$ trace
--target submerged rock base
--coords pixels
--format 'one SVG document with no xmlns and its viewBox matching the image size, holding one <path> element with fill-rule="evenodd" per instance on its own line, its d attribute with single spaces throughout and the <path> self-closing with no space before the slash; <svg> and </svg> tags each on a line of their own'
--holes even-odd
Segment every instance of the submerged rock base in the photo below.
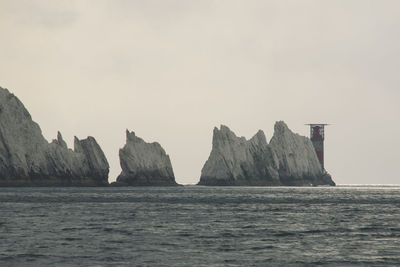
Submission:
<svg viewBox="0 0 400 267">
<path fill-rule="evenodd" d="M 34 179 L 22 178 L 11 178 L 0 180 L 0 187 L 104 187 L 109 186 L 109 182 L 100 182 L 95 179 L 91 178 L 83 178 L 75 179 L 77 178 L 72 179 L 69 177 L 47 177 L 45 178 Z"/>
</svg>

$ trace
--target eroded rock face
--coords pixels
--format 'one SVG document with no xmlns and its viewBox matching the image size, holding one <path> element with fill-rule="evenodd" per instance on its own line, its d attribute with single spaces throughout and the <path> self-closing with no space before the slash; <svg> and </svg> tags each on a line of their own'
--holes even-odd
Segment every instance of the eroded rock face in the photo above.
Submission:
<svg viewBox="0 0 400 267">
<path fill-rule="evenodd" d="M 108 178 L 109 166 L 106 158 L 103 152 L 93 137 L 81 141 L 75 138 L 75 147 L 74 151 L 68 148 L 60 133 L 58 133 L 56 140 L 49 144 L 42 135 L 40 127 L 32 119 L 29 113 L 19 99 L 7 90 L 0 87 L 0 186 L 87 186 L 108 185 Z"/>
<path fill-rule="evenodd" d="M 147 143 L 142 139 L 136 136 L 134 132 L 129 132 L 127 129 L 126 134 L 126 145 L 119 151 L 120 163 L 122 170 L 121 174 L 117 177 L 117 185 L 144 186 L 173 186 L 177 185 L 174 175 L 170 159 L 160 144 L 156 142 L 152 143 Z"/>
<path fill-rule="evenodd" d="M 278 169 L 280 180 L 282 185 L 335 185 L 330 176 L 323 170 L 315 152 L 312 142 L 309 138 L 293 133 L 283 121 L 280 121 L 275 124 L 274 130 L 274 134 L 269 144 L 277 157 L 279 162 L 279 169 Z"/>
<path fill-rule="evenodd" d="M 279 185 L 279 179 L 277 171 L 277 159 L 268 146 L 264 133 L 260 131 L 248 141 L 243 137 L 237 137 L 227 126 L 221 125 L 220 129 L 214 128 L 212 150 L 209 158 L 202 169 L 201 179 L 198 185 Z M 269 157 L 269 161 L 265 160 Z"/>
<path fill-rule="evenodd" d="M 329 175 L 324 172 L 317 158 L 313 145 L 309 139 L 291 132 L 284 122 L 277 122 L 275 126 L 275 132 L 269 145 L 267 142 L 264 134 L 261 130 L 251 139 L 247 140 L 243 137 L 238 137 L 227 127 L 222 125 L 220 129 L 215 128 L 213 135 L 213 144 L 211 153 L 202 170 L 199 185 L 297 185 L 301 186 L 308 185 L 335 185 Z"/>
</svg>

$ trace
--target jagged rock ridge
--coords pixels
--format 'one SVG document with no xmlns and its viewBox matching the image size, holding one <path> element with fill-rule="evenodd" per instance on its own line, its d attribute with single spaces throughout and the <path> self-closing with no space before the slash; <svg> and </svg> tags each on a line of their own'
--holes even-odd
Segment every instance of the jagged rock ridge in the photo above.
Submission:
<svg viewBox="0 0 400 267">
<path fill-rule="evenodd" d="M 209 158 L 203 168 L 199 185 L 279 185 L 279 179 L 276 169 L 277 159 L 268 146 L 264 133 L 260 131 L 248 141 L 243 137 L 238 137 L 227 127 L 222 125 L 220 129 L 214 128 L 213 135 L 213 147 Z M 267 157 L 270 157 L 272 160 L 265 164 Z"/>
<path fill-rule="evenodd" d="M 264 133 L 260 131 L 251 139 L 247 140 L 243 137 L 238 137 L 227 127 L 222 125 L 220 129 L 214 128 L 213 137 L 213 144 L 211 154 L 203 167 L 200 180 L 199 185 L 294 185 L 302 186 L 307 185 L 335 185 L 331 178 L 322 168 L 319 162 L 312 144 L 308 138 L 299 135 L 292 132 L 283 121 L 275 123 L 275 128 L 274 135 L 268 145 Z"/>
<path fill-rule="evenodd" d="M 129 132 L 127 129 L 126 134 L 126 145 L 119 151 L 120 163 L 122 170 L 121 174 L 117 177 L 117 185 L 146 186 L 173 186 L 177 185 L 174 175 L 170 159 L 160 144 L 156 142 L 152 143 L 147 143 L 142 139 L 136 136 L 134 132 Z"/>
<path fill-rule="evenodd" d="M 75 137 L 74 151 L 68 148 L 59 131 L 57 137 L 50 145 L 45 139 L 38 124 L 33 121 L 29 113 L 20 100 L 6 89 L 0 88 L 0 186 L 87 186 L 108 185 L 108 178 L 109 166 L 106 157 L 94 138 L 90 137 L 84 140 L 80 140 Z"/>
</svg>

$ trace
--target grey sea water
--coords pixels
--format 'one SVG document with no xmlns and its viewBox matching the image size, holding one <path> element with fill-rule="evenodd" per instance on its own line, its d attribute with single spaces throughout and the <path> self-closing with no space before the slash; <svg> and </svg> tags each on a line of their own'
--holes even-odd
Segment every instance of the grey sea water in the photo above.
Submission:
<svg viewBox="0 0 400 267">
<path fill-rule="evenodd" d="M 187 186 L 170 188 L 0 188 L 0 266 L 291 266 L 316 265 L 329 266 L 364 265 L 400 265 L 400 187 L 347 187 L 319 188 L 257 187 L 205 187 Z"/>
</svg>

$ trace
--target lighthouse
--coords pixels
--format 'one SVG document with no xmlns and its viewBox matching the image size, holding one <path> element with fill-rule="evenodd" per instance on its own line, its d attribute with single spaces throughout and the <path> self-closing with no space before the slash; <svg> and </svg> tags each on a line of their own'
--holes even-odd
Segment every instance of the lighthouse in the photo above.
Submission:
<svg viewBox="0 0 400 267">
<path fill-rule="evenodd" d="M 324 168 L 324 137 L 325 139 L 324 130 L 325 126 L 330 125 L 328 124 L 306 124 L 310 126 L 310 138 L 315 149 L 318 158 L 322 167 L 323 170 Z"/>
</svg>

